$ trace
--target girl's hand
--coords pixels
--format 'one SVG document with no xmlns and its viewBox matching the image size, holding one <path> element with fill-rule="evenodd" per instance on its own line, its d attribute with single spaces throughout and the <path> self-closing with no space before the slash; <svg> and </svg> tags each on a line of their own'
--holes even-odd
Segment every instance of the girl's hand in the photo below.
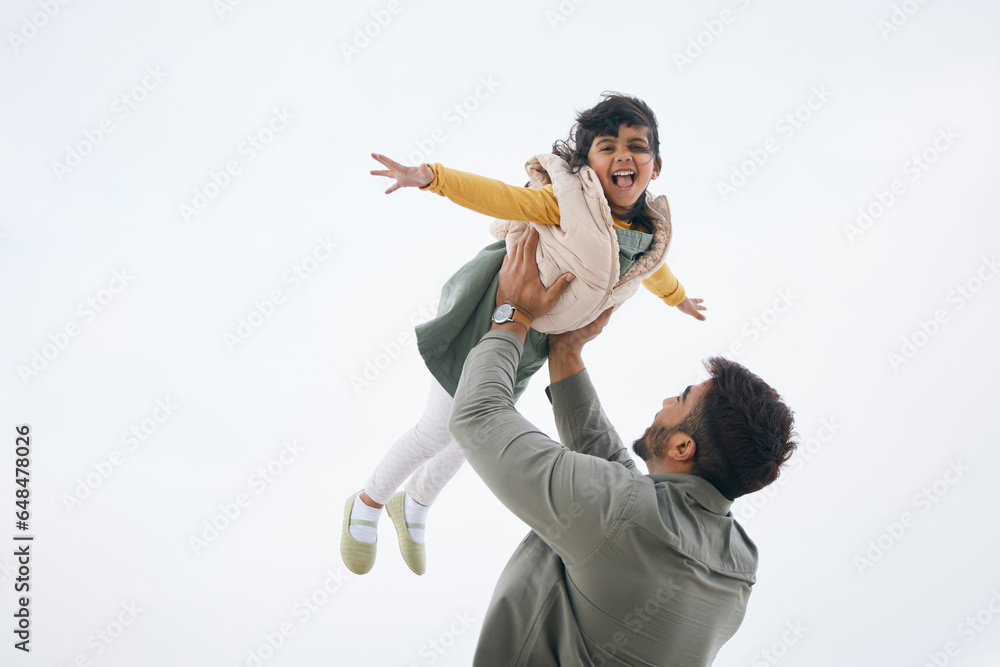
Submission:
<svg viewBox="0 0 1000 667">
<path fill-rule="evenodd" d="M 371 153 L 372 157 L 388 168 L 387 169 L 370 171 L 371 175 L 392 177 L 397 181 L 384 192 L 389 194 L 402 187 L 426 187 L 434 181 L 434 172 L 425 164 L 415 167 L 402 165 L 381 154 Z"/>
<path fill-rule="evenodd" d="M 516 307 L 530 319 L 541 317 L 549 312 L 574 277 L 571 273 L 564 273 L 546 289 L 540 279 L 537 264 L 538 231 L 530 224 L 525 231 L 509 249 L 499 272 L 499 281 L 496 299 L 496 306 L 507 303 Z"/>
<path fill-rule="evenodd" d="M 700 305 L 703 301 L 703 299 L 697 298 L 691 298 L 686 298 L 676 306 L 680 311 L 702 321 L 706 320 L 706 317 L 700 311 L 706 310 L 705 306 Z"/>
</svg>

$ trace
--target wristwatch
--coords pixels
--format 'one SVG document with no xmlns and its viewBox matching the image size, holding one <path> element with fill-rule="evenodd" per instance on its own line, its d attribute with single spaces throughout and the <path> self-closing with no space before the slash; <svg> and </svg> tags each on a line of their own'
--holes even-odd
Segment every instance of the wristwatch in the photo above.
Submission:
<svg viewBox="0 0 1000 667">
<path fill-rule="evenodd" d="M 517 308 L 509 304 L 502 304 L 496 308 L 492 317 L 493 322 L 499 324 L 514 322 L 524 326 L 526 330 L 530 330 L 532 320 L 517 310 Z"/>
</svg>

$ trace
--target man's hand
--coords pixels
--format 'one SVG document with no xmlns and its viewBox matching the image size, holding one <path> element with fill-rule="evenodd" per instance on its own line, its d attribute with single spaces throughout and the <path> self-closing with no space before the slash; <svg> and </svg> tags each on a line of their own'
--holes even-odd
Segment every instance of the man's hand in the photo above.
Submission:
<svg viewBox="0 0 1000 667">
<path fill-rule="evenodd" d="M 496 304 L 511 304 L 532 320 L 548 313 L 574 277 L 571 273 L 562 274 L 548 289 L 543 285 L 539 277 L 536 256 L 538 233 L 530 224 L 527 230 L 523 233 L 509 250 L 499 273 L 499 283 Z M 523 339 L 527 332 L 519 325 L 494 325 L 493 328 L 503 328 L 520 333 Z"/>
<path fill-rule="evenodd" d="M 591 323 L 577 330 L 558 334 L 550 334 L 548 338 L 549 344 L 549 354 L 548 361 L 550 380 L 550 384 L 554 384 L 583 370 L 585 366 L 582 360 L 581 352 L 584 345 L 594 339 L 601 333 L 608 322 L 614 307 L 607 309 L 602 313 Z"/>
<path fill-rule="evenodd" d="M 381 154 L 372 153 L 371 156 L 389 169 L 382 170 L 370 170 L 372 175 L 394 178 L 396 182 L 386 190 L 385 194 L 390 194 L 401 187 L 425 187 L 433 182 L 435 173 L 425 164 L 415 167 L 408 166 L 400 164 Z"/>
<path fill-rule="evenodd" d="M 702 321 L 706 320 L 706 317 L 700 311 L 706 310 L 706 307 L 701 305 L 704 299 L 696 298 L 691 298 L 686 298 L 676 306 L 678 310 L 695 318 Z"/>
</svg>

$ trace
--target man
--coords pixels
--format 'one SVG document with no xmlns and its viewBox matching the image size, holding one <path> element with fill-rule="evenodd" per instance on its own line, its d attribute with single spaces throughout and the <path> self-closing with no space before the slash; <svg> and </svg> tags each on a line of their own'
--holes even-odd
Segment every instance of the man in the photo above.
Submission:
<svg viewBox="0 0 1000 667">
<path fill-rule="evenodd" d="M 757 548 L 729 512 L 733 499 L 770 484 L 793 451 L 792 414 L 775 391 L 740 365 L 717 357 L 706 364 L 713 377 L 663 401 L 663 408 L 633 448 L 650 472 L 642 476 L 603 412 L 580 355 L 583 345 L 597 336 L 610 318 L 610 310 L 582 330 L 550 337 L 548 391 L 562 445 L 542 434 L 513 408 L 512 389 L 521 348 L 531 319 L 548 312 L 572 276 L 567 274 L 546 290 L 539 281 L 535 259 L 537 235 L 527 232 L 511 250 L 501 271 L 497 305 L 513 305 L 515 314 L 499 307 L 492 328 L 467 358 L 451 414 L 450 429 L 467 459 L 494 494 L 533 530 L 515 552 L 499 579 L 477 646 L 474 665 L 676 665 L 686 667 L 708 665 L 742 622 L 757 567 Z"/>
</svg>

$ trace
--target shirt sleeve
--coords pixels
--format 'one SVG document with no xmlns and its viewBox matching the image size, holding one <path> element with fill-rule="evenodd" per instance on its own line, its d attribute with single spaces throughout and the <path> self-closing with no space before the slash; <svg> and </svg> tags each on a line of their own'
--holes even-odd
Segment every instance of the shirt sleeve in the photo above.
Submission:
<svg viewBox="0 0 1000 667">
<path fill-rule="evenodd" d="M 438 163 L 429 164 L 436 178 L 427 186 L 421 189 L 439 194 L 464 207 L 480 213 L 505 220 L 534 222 L 540 224 L 559 225 L 560 218 L 557 200 L 550 185 L 539 188 L 533 188 L 512 186 L 501 181 L 458 170 L 449 169 Z"/>
<path fill-rule="evenodd" d="M 686 294 L 685 290 L 665 262 L 657 271 L 647 278 L 641 281 L 645 288 L 662 300 L 668 305 L 675 306 L 686 298 Z"/>
<path fill-rule="evenodd" d="M 512 390 L 523 342 L 511 332 L 498 331 L 487 333 L 467 358 L 456 393 L 449 424 L 451 431 L 468 462 L 499 500 L 550 545 L 568 566 L 591 554 L 615 527 L 637 491 L 639 473 L 616 462 L 567 449 L 541 432 L 514 409 Z M 605 446 L 584 437 L 574 442 L 593 451 L 611 451 L 616 443 Z"/>
<path fill-rule="evenodd" d="M 555 423 L 561 443 L 570 450 L 619 463 L 627 468 L 636 469 L 635 464 L 610 421 L 604 412 L 588 374 L 585 369 L 548 387 L 546 392 L 552 404 Z"/>
</svg>

